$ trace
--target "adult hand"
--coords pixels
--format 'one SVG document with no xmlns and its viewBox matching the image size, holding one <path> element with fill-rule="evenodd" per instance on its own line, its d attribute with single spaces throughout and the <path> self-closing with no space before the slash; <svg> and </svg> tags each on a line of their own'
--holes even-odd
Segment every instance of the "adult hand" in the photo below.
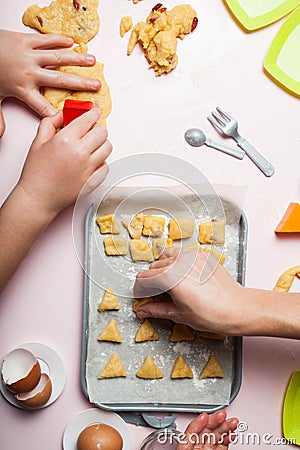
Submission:
<svg viewBox="0 0 300 450">
<path fill-rule="evenodd" d="M 21 33 L 4 30 L 0 30 L 0 39 L 1 43 L 0 50 L 0 138 L 5 132 L 5 123 L 1 107 L 1 101 L 7 97 L 14 97 L 24 102 L 41 116 L 45 117 L 54 114 L 56 110 L 44 97 L 40 92 L 40 88 L 46 86 L 71 89 L 72 90 L 84 90 L 99 91 L 101 84 L 99 80 L 84 78 L 50 69 L 49 67 L 55 68 L 61 65 L 69 65 L 92 66 L 96 61 L 94 56 L 65 50 L 73 45 L 73 40 L 67 37 L 53 34 L 31 34 Z"/>
</svg>

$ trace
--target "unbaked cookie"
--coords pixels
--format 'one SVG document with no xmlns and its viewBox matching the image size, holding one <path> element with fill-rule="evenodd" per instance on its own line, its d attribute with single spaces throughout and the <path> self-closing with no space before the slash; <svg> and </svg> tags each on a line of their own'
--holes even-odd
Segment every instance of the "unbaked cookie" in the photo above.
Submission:
<svg viewBox="0 0 300 450">
<path fill-rule="evenodd" d="M 105 126 L 106 126 L 106 119 L 111 112 L 112 106 L 109 87 L 105 80 L 103 71 L 104 65 L 97 61 L 94 66 L 89 67 L 77 66 L 62 66 L 58 67 L 58 71 L 89 78 L 99 79 L 101 82 L 101 86 L 98 92 L 84 91 L 78 91 L 48 87 L 45 88 L 44 97 L 56 108 L 62 110 L 66 99 L 69 99 L 85 101 L 91 101 L 101 109 L 101 119 L 97 122 Z M 83 53 L 88 53 L 87 45 L 82 44 L 72 49 L 74 52 Z"/>
<path fill-rule="evenodd" d="M 32 28 L 36 29 L 45 34 L 61 34 L 73 38 L 75 43 L 86 43 L 96 35 L 100 26 L 100 21 L 97 11 L 99 0 L 56 0 L 51 2 L 49 6 L 41 7 L 35 4 L 29 7 L 24 13 L 22 18 L 23 24 Z"/>
<path fill-rule="evenodd" d="M 126 377 L 127 375 L 126 370 L 121 361 L 120 358 L 117 353 L 113 353 L 112 355 L 98 376 L 98 379 L 109 378 L 122 377 Z"/>
</svg>

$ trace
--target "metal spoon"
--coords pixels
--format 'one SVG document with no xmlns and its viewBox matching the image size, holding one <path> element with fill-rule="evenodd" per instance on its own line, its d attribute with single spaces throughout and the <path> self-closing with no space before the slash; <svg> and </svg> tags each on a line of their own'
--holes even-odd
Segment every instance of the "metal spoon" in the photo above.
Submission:
<svg viewBox="0 0 300 450">
<path fill-rule="evenodd" d="M 205 144 L 206 145 L 227 154 L 235 157 L 239 159 L 244 159 L 245 152 L 241 150 L 228 147 L 220 143 L 214 142 L 211 138 L 207 138 L 205 134 L 202 130 L 195 128 L 191 128 L 186 131 L 184 136 L 187 143 L 192 146 L 199 147 Z"/>
</svg>

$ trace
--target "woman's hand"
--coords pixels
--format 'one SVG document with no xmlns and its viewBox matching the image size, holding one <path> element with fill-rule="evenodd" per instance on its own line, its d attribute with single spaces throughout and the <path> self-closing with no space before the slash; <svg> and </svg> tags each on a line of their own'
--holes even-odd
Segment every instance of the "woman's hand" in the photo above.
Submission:
<svg viewBox="0 0 300 450">
<path fill-rule="evenodd" d="M 0 30 L 0 39 L 1 43 L 0 50 L 0 138 L 4 134 L 5 128 L 5 124 L 1 108 L 1 101 L 7 97 L 14 97 L 24 102 L 41 116 L 44 117 L 54 114 L 56 110 L 44 97 L 40 92 L 40 88 L 46 86 L 71 89 L 76 90 L 85 90 L 98 91 L 101 85 L 100 81 L 95 79 L 83 78 L 71 74 L 63 73 L 47 68 L 51 67 L 55 68 L 61 65 L 71 65 L 90 66 L 94 65 L 96 61 L 94 56 L 65 50 L 73 45 L 73 40 L 65 36 L 21 33 L 4 30 Z"/>
</svg>

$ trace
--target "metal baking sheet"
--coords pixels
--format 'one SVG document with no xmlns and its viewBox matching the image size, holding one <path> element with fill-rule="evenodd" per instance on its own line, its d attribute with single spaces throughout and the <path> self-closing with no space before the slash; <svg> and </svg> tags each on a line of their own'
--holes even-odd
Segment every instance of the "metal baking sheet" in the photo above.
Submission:
<svg viewBox="0 0 300 450">
<path fill-rule="evenodd" d="M 152 322 L 160 335 L 159 341 L 136 344 L 134 340 L 135 334 L 141 323 L 132 311 L 132 287 L 137 272 L 148 267 L 147 263 L 133 263 L 129 257 L 107 257 L 104 252 L 103 241 L 104 236 L 100 234 L 95 221 L 96 216 L 116 211 L 119 224 L 122 218 L 133 215 L 142 208 L 152 214 L 163 215 L 168 222 L 167 210 L 174 215 L 189 215 L 177 199 L 167 199 L 151 190 L 143 191 L 122 188 L 119 193 L 107 197 L 100 206 L 94 205 L 90 208 L 86 218 L 85 282 L 81 375 L 82 388 L 90 402 L 104 409 L 142 411 L 184 411 L 195 412 L 216 410 L 231 402 L 238 392 L 241 382 L 242 338 L 236 337 L 226 337 L 224 342 L 205 339 L 195 332 L 195 341 L 173 343 L 169 342 L 169 336 L 174 324 L 166 320 L 153 320 Z M 223 212 L 226 218 L 226 244 L 224 250 L 227 256 L 224 265 L 234 278 L 244 284 L 247 226 L 244 214 L 230 201 L 222 199 Z M 98 375 L 113 351 L 118 353 L 127 370 L 128 377 L 98 380 Z M 211 218 L 215 211 L 215 218 L 219 218 L 220 211 L 212 205 L 215 199 L 208 199 L 210 206 L 209 218 L 207 210 L 187 195 L 181 195 L 182 202 L 194 215 L 197 223 Z M 164 378 L 160 380 L 142 380 L 137 378 L 135 374 L 149 353 L 164 373 Z M 200 380 L 199 376 L 211 351 L 220 361 L 225 373 L 224 379 L 212 379 Z M 194 373 L 194 379 L 172 380 L 170 376 L 173 365 L 179 353 L 183 354 Z M 107 286 L 112 286 L 121 303 L 121 310 L 98 313 L 97 308 Z M 112 318 L 116 320 L 123 339 L 122 344 L 99 342 L 97 338 L 105 326 Z M 197 242 L 197 227 L 195 227 L 195 235 L 186 242 Z M 124 227 L 120 234 L 128 239 L 128 234 Z"/>
</svg>

